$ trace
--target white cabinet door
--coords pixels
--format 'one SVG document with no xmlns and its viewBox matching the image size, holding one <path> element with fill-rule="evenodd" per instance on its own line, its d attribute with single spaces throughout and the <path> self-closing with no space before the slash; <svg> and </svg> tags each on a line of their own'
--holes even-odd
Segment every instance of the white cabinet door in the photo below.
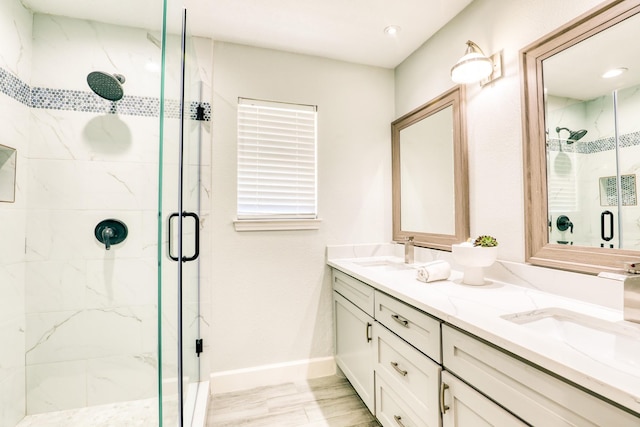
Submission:
<svg viewBox="0 0 640 427">
<path fill-rule="evenodd" d="M 335 338 L 335 358 L 338 365 L 371 412 L 375 414 L 374 399 L 374 372 L 373 331 L 374 323 L 373 319 L 341 295 L 334 291 L 333 295 Z"/>
<path fill-rule="evenodd" d="M 499 427 L 522 426 L 528 426 L 526 424 L 455 377 L 448 372 L 442 371 L 442 413 L 443 427 L 479 427 L 492 426 Z"/>
</svg>

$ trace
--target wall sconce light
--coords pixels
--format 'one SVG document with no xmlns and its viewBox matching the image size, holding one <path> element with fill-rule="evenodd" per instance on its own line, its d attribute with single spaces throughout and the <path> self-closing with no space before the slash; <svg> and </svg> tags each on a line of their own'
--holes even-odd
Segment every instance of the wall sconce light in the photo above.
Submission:
<svg viewBox="0 0 640 427">
<path fill-rule="evenodd" d="M 483 52 L 478 45 L 469 40 L 467 43 L 467 48 L 464 55 L 451 69 L 451 77 L 454 82 L 464 84 L 479 82 L 484 85 L 502 76 L 502 52 L 498 52 L 489 58 Z"/>
</svg>

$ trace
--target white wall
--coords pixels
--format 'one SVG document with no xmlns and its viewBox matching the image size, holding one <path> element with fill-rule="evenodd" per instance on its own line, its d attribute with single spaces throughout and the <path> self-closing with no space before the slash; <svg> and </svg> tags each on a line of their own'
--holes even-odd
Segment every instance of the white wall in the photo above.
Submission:
<svg viewBox="0 0 640 427">
<path fill-rule="evenodd" d="M 389 70 L 282 52 L 217 42 L 214 49 L 213 218 L 214 225 L 212 269 L 213 273 L 212 362 L 212 371 L 216 373 L 237 369 L 333 356 L 331 286 L 324 256 L 326 245 L 391 240 L 391 159 L 390 124 L 393 119 L 393 72 Z M 318 105 L 318 180 L 320 229 L 311 231 L 286 231 L 236 232 L 232 224 L 236 211 L 236 105 L 238 96 Z"/>
<path fill-rule="evenodd" d="M 0 402 L 0 427 L 12 427 L 25 415 L 25 368 L 24 359 L 25 337 L 25 289 L 24 250 L 26 230 L 26 157 L 28 145 L 29 107 L 8 94 L 0 93 L 0 144 L 17 149 L 16 191 L 14 203 L 0 202 Z M 27 84 L 30 80 L 32 43 L 31 42 L 32 14 L 23 8 L 18 0 L 5 0 L 0 3 L 0 71 L 18 78 Z"/>
<path fill-rule="evenodd" d="M 560 2 L 553 0 L 476 0 L 406 60 L 396 69 L 395 84 L 395 113 L 398 117 L 445 91 L 454 84 L 449 76 L 451 66 L 463 55 L 467 39 L 474 40 L 488 55 L 504 49 L 504 77 L 483 89 L 477 84 L 467 85 L 467 128 L 469 153 L 470 207 L 471 235 L 486 234 L 494 235 L 500 243 L 500 259 L 511 261 L 524 262 L 524 221 L 521 97 L 519 55 L 520 50 L 547 33 L 600 3 L 599 0 L 568 0 Z"/>
</svg>

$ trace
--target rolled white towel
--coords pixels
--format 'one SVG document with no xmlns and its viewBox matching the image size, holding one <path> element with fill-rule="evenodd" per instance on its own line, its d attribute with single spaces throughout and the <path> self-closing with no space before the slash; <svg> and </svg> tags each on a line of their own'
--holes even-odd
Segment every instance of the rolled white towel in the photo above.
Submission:
<svg viewBox="0 0 640 427">
<path fill-rule="evenodd" d="M 441 280 L 445 280 L 449 278 L 451 270 L 450 264 L 443 260 L 438 260 L 436 261 L 430 262 L 420 266 L 417 270 L 417 280 L 424 282 L 431 282 Z"/>
</svg>

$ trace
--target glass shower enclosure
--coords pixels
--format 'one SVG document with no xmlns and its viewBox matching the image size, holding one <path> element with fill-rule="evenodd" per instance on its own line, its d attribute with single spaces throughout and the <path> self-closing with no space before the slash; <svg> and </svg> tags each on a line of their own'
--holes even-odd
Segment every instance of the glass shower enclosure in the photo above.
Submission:
<svg viewBox="0 0 640 427">
<path fill-rule="evenodd" d="M 159 181 L 159 243 L 160 317 L 159 322 L 161 342 L 159 353 L 161 357 L 160 370 L 160 393 L 163 399 L 162 412 L 165 425 L 191 425 L 199 420 L 203 413 L 198 407 L 203 405 L 208 395 L 208 384 L 201 371 L 201 359 L 204 349 L 202 334 L 201 293 L 208 276 L 203 270 L 207 265 L 201 262 L 202 256 L 208 253 L 209 230 L 205 223 L 210 211 L 208 184 L 210 177 L 210 146 L 202 142 L 210 133 L 211 106 L 203 99 L 206 85 L 203 81 L 206 71 L 199 66 L 195 38 L 190 35 L 187 10 L 181 8 L 179 13 L 174 13 L 173 20 L 180 16 L 182 32 L 180 38 L 175 37 L 165 43 L 165 68 L 171 63 L 171 70 L 179 70 L 179 75 L 164 84 L 164 108 L 171 108 L 172 99 L 180 99 L 179 116 L 175 121 L 162 114 L 163 143 Z"/>
<path fill-rule="evenodd" d="M 183 1 L 143 2 L 130 8 L 144 7 L 144 22 L 131 23 L 125 10 L 113 15 L 105 3 L 99 21 L 25 8 L 22 0 L 3 0 L 0 12 L 0 126 L 0 312 L 0 427 L 66 425 L 101 425 L 194 426 L 205 417 L 196 408 L 207 398 L 207 341 L 201 341 L 207 305 L 201 302 L 207 295 L 208 265 L 200 261 L 210 253 L 209 241 L 210 117 L 209 93 L 211 41 L 189 35 Z M 91 89 L 90 84 L 106 85 L 109 93 Z"/>
</svg>

